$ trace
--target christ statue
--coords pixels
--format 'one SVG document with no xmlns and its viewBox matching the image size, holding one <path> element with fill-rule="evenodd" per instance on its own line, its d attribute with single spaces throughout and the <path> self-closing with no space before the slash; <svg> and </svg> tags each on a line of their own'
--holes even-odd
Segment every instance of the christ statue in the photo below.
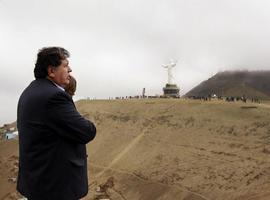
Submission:
<svg viewBox="0 0 270 200">
<path fill-rule="evenodd" d="M 177 61 L 175 61 L 175 62 L 171 59 L 170 63 L 165 65 L 161 65 L 165 68 L 167 68 L 168 76 L 168 84 L 172 84 L 173 75 L 172 74 L 172 68 L 176 66 Z"/>
</svg>

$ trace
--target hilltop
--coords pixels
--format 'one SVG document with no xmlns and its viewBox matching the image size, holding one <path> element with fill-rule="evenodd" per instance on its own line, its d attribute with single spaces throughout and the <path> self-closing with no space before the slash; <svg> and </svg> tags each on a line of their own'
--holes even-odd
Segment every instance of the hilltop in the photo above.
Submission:
<svg viewBox="0 0 270 200">
<path fill-rule="evenodd" d="M 270 111 L 270 104 L 261 104 L 237 102 L 233 103 L 215 100 L 205 102 L 203 101 L 176 99 L 147 99 L 137 100 L 79 100 L 76 105 L 81 114 L 95 122 L 97 129 L 97 136 L 94 141 L 87 145 L 90 192 L 83 200 L 105 199 L 116 200 L 199 200 L 266 200 L 270 198 L 269 188 L 270 168 L 270 121 L 269 117 Z M 0 192 L 0 199 L 15 199 L 15 183 L 8 181 L 10 177 L 14 177 L 17 166 L 18 152 L 17 141 L 7 143 L 2 141 L 0 145 L 0 175 L 1 185 L 5 185 Z"/>
<path fill-rule="evenodd" d="M 228 97 L 232 96 L 236 97 L 240 97 L 244 95 L 249 99 L 253 98 L 264 99 L 270 99 L 270 70 L 266 71 L 230 71 L 220 72 L 215 75 L 197 86 L 184 95 L 187 97 L 192 96 L 206 96 L 215 94 L 218 96 Z"/>
</svg>

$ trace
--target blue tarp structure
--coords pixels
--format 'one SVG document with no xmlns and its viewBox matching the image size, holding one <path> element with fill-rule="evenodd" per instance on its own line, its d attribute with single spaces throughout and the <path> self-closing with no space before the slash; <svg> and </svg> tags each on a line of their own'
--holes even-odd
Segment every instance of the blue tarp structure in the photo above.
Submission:
<svg viewBox="0 0 270 200">
<path fill-rule="evenodd" d="M 18 135 L 18 133 L 16 132 L 9 132 L 5 133 L 5 139 L 12 139 L 17 137 Z"/>
</svg>

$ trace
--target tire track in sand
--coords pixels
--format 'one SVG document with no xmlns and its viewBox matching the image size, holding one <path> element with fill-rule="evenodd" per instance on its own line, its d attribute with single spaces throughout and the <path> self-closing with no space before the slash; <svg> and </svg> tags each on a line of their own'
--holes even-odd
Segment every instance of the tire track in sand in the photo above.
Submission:
<svg viewBox="0 0 270 200">
<path fill-rule="evenodd" d="M 125 149 L 121 151 L 112 161 L 109 165 L 105 167 L 105 169 L 98 173 L 95 177 L 98 178 L 104 174 L 107 170 L 112 168 L 112 166 L 116 164 L 126 153 L 130 151 L 130 149 L 132 149 L 142 138 L 145 134 L 145 133 L 147 130 L 148 129 L 143 129 L 141 134 L 140 134 L 135 138 L 133 139 L 131 143 L 124 148 Z"/>
</svg>

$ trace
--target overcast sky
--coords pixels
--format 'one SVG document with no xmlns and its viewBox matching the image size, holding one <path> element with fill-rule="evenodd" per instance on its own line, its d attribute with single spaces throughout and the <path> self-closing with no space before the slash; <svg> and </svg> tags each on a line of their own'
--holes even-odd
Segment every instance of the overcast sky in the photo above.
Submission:
<svg viewBox="0 0 270 200">
<path fill-rule="evenodd" d="M 172 58 L 179 61 L 173 71 L 173 82 L 179 85 L 181 96 L 201 82 L 220 71 L 238 69 L 261 70 L 270 69 L 270 0 L 264 0 L 76 0 L 48 0 L 44 1 L 32 0 L 0 0 L 0 67 L 1 71 L 0 88 L 0 124 L 16 121 L 16 107 L 19 96 L 24 88 L 34 79 L 33 70 L 38 49 L 45 46 L 62 46 L 71 52 L 70 63 L 73 70 L 72 74 L 76 77 L 78 84 L 76 99 L 84 97 L 97 98 L 106 98 L 119 96 L 140 95 L 145 86 L 147 95 L 162 94 L 162 87 L 167 83 L 167 73 L 161 64 L 168 64 Z"/>
</svg>

